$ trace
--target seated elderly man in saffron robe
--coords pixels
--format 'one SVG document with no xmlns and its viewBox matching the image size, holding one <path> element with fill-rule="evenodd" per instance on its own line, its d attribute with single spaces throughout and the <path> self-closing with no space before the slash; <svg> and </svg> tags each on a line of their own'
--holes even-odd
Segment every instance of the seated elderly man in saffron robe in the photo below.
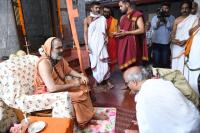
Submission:
<svg viewBox="0 0 200 133">
<path fill-rule="evenodd" d="M 72 106 L 73 104 L 74 113 L 77 122 L 80 127 L 84 127 L 92 118 L 102 120 L 107 119 L 107 116 L 103 114 L 102 115 L 98 115 L 96 114 L 91 101 L 87 84 L 89 79 L 85 76 L 77 72 L 71 68 L 69 66 L 67 62 L 63 57 L 62 55 L 63 51 L 63 48 L 62 43 L 60 39 L 55 37 L 50 37 L 50 38 L 46 40 L 45 44 L 42 47 L 44 53 L 43 53 L 41 57 L 37 63 L 35 76 L 34 79 L 35 93 L 38 94 L 50 92 L 51 93 L 55 92 L 68 91 L 71 98 Z M 71 80 L 66 80 L 66 76 L 68 76 L 68 75 L 72 76 L 77 77 L 77 79 Z"/>
<path fill-rule="evenodd" d="M 125 81 L 128 85 L 131 90 L 137 93 L 135 97 L 136 107 L 136 113 L 139 129 L 139 133 L 200 133 L 200 113 L 193 103 L 185 97 L 181 91 L 170 81 L 163 78 L 153 77 L 153 73 L 151 69 L 149 69 L 142 67 L 133 67 L 124 72 L 124 77 Z M 138 131 L 125 130 L 125 133 L 138 133 Z"/>
</svg>

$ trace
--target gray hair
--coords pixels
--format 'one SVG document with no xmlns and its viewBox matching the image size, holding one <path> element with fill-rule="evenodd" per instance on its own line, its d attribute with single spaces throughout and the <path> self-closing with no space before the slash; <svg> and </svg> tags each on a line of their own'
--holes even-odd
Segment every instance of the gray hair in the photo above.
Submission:
<svg viewBox="0 0 200 133">
<path fill-rule="evenodd" d="M 152 77 L 153 77 L 153 75 L 152 66 L 145 66 L 147 67 L 140 66 L 141 70 L 141 71 L 137 73 L 133 73 L 133 72 L 128 74 L 127 77 L 128 80 L 131 81 L 141 81 L 149 79 Z"/>
</svg>

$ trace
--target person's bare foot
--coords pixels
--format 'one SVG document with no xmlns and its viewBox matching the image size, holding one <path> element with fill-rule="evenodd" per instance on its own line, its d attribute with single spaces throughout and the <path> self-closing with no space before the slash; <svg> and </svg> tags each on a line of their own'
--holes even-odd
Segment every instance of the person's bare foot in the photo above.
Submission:
<svg viewBox="0 0 200 133">
<path fill-rule="evenodd" d="M 91 121 L 87 124 L 90 125 L 98 125 L 97 121 L 95 120 L 89 120 Z"/>
<path fill-rule="evenodd" d="M 96 113 L 93 118 L 93 119 L 98 120 L 108 120 L 110 118 L 104 113 L 96 114 L 98 113 Z"/>
<path fill-rule="evenodd" d="M 133 130 L 127 129 L 126 128 L 125 133 L 139 133 L 139 131 L 137 130 Z"/>
</svg>

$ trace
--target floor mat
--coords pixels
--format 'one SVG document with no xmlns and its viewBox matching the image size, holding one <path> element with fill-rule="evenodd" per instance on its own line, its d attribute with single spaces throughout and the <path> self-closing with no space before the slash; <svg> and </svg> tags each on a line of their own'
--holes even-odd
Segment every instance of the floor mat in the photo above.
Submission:
<svg viewBox="0 0 200 133">
<path fill-rule="evenodd" d="M 109 118 L 109 120 L 103 120 L 105 121 L 99 120 L 97 121 L 98 125 L 90 125 L 82 130 L 81 133 L 116 133 L 115 130 L 116 113 L 116 108 L 109 108 L 99 107 L 95 107 L 96 110 L 97 108 L 97 113 L 106 113 Z"/>
</svg>

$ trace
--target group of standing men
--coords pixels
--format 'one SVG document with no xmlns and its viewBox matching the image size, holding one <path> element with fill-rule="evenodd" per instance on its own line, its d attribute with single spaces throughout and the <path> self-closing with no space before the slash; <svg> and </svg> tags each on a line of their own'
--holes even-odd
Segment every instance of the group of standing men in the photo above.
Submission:
<svg viewBox="0 0 200 133">
<path fill-rule="evenodd" d="M 200 52 L 200 47 L 198 46 L 199 40 L 199 35 L 200 19 L 198 15 L 196 15 L 197 11 L 197 9 L 195 14 L 194 5 L 198 4 L 194 2 L 193 1 L 193 6 L 189 2 L 183 2 L 181 5 L 181 16 L 175 19 L 174 25 L 172 33 L 172 69 L 177 69 L 181 71 L 184 75 L 190 84 L 193 89 L 199 94 L 198 87 L 198 77 L 200 73 L 200 65 L 197 57 L 199 56 Z M 192 10 L 192 6 L 194 10 Z"/>
<path fill-rule="evenodd" d="M 180 5 L 180 16 L 175 19 L 169 12 L 170 8 L 170 4 L 165 1 L 157 11 L 157 15 L 152 18 L 151 23 L 147 23 L 151 26 L 146 32 L 147 40 L 151 40 L 148 43 L 150 47 L 150 58 L 152 59 L 152 63 L 154 67 L 165 68 L 170 68 L 174 70 L 178 70 L 182 72 L 194 90 L 199 94 L 198 87 L 198 78 L 200 71 L 200 65 L 198 62 L 198 58 L 200 51 L 199 45 L 197 46 L 198 41 L 199 21 L 200 23 L 198 12 L 198 1 L 194 2 L 186 1 L 182 1 Z"/>
<path fill-rule="evenodd" d="M 99 84 L 106 80 L 108 85 L 110 84 L 108 80 L 109 79 L 110 69 L 113 70 L 115 64 L 118 62 L 120 70 L 124 71 L 129 67 L 135 65 L 142 65 L 143 61 L 148 60 L 147 45 L 146 46 L 143 15 L 141 12 L 137 11 L 132 8 L 130 0 L 119 0 L 119 4 L 120 10 L 124 15 L 120 19 L 119 24 L 116 19 L 111 16 L 111 12 L 109 8 L 105 7 L 103 9 L 103 15 L 101 15 L 100 10 L 100 3 L 96 2 L 92 2 L 90 8 L 90 14 L 84 21 L 84 37 L 87 51 L 88 49 L 93 75 L 97 82 Z"/>
</svg>

